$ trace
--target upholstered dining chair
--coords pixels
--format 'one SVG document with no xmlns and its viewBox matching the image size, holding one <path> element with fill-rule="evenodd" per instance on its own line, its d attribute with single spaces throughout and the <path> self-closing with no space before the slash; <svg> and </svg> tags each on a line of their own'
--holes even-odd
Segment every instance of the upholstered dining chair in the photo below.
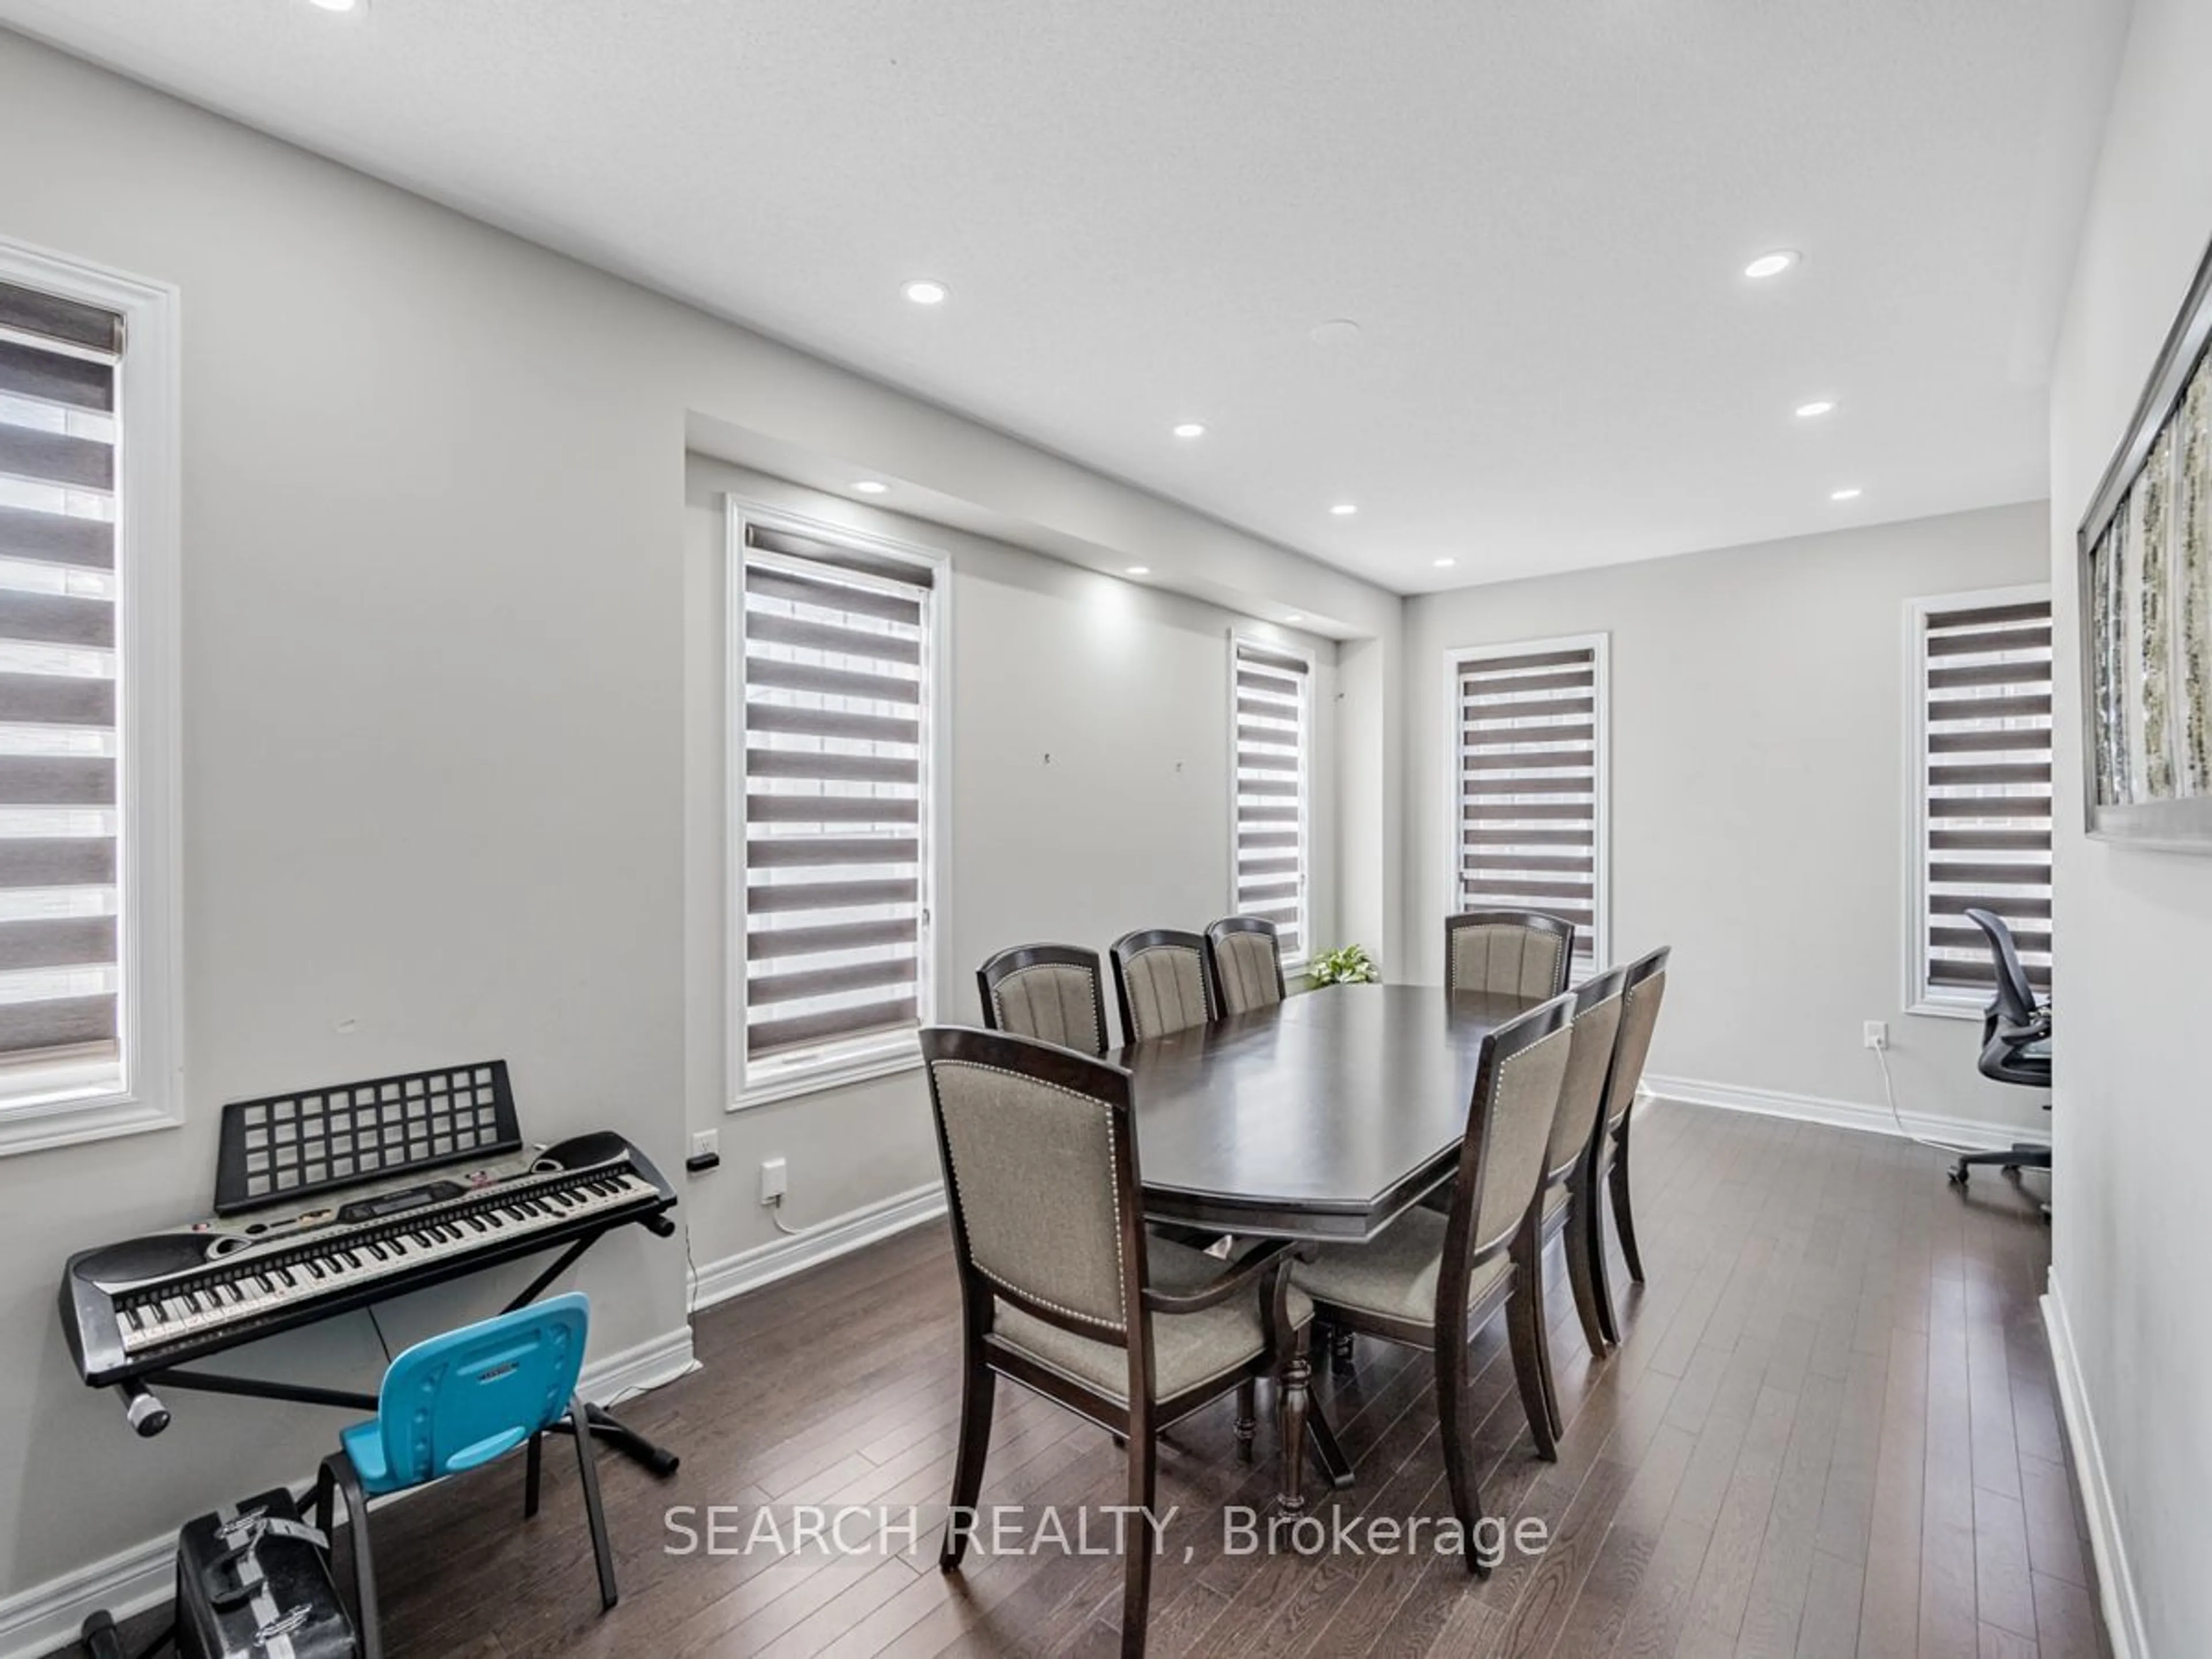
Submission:
<svg viewBox="0 0 2212 1659">
<path fill-rule="evenodd" d="M 1302 1333 L 1312 1310 L 1286 1275 L 1291 1244 L 1269 1244 L 1231 1264 L 1148 1235 L 1141 1219 L 1142 1193 L 1128 1071 L 1025 1037 L 959 1029 L 929 1028 L 921 1036 L 947 1194 L 963 1310 L 963 1398 L 942 1571 L 956 1571 L 964 1554 L 988 1453 L 996 1378 L 1003 1376 L 1107 1428 L 1127 1443 L 1128 1505 L 1150 1511 L 1155 1498 L 1158 1434 L 1163 1427 L 1232 1392 L 1240 1398 L 1237 1435 L 1249 1450 L 1252 1387 L 1261 1376 L 1276 1375 L 1285 1509 L 1301 1509 L 1308 1370 Z M 1144 1652 L 1152 1553 L 1150 1535 L 1140 1527 L 1125 1554 L 1122 1653 Z"/>
<path fill-rule="evenodd" d="M 1570 1054 L 1538 1192 L 1539 1245 L 1527 1264 L 1530 1294 L 1540 1307 L 1545 1301 L 1544 1265 L 1550 1242 L 1562 1234 L 1572 1296 L 1592 1356 L 1601 1357 L 1612 1347 L 1599 1316 L 1587 1217 L 1603 1200 L 1595 1185 L 1607 1090 L 1623 1011 L 1626 969 L 1616 968 L 1591 977 L 1574 994 Z M 1539 1321 L 1534 1332 L 1540 1378 L 1555 1439 L 1565 1432 L 1544 1324 Z"/>
<path fill-rule="evenodd" d="M 1200 934 L 1170 929 L 1150 929 L 1127 933 L 1109 948 L 1124 1039 L 1131 1042 L 1166 1035 L 1212 1022 L 1219 1011 L 1206 939 Z"/>
<path fill-rule="evenodd" d="M 1204 936 L 1220 1015 L 1224 1018 L 1284 1001 L 1285 993 L 1275 923 L 1260 918 L 1237 916 L 1218 920 L 1207 926 Z"/>
<path fill-rule="evenodd" d="M 1445 987 L 1448 992 L 1485 992 L 1539 999 L 1556 996 L 1566 988 L 1573 951 L 1574 925 L 1559 918 L 1534 911 L 1486 910 L 1463 913 L 1446 918 Z"/>
<path fill-rule="evenodd" d="M 1572 1000 L 1563 994 L 1498 1027 L 1483 1040 L 1448 1213 L 1416 1205 L 1364 1244 L 1328 1244 L 1293 1269 L 1293 1283 L 1311 1296 L 1316 1316 L 1340 1328 L 1433 1352 L 1439 1425 L 1448 1485 L 1470 1571 L 1488 1575 L 1474 1540 L 1482 1510 L 1468 1441 L 1474 1425 L 1469 1396 L 1468 1341 L 1502 1309 L 1507 1312 L 1510 1350 L 1523 1407 L 1540 1456 L 1553 1460 L 1558 1451 L 1540 1367 L 1543 1311 L 1530 1264 L 1540 1246 L 1536 1197 L 1571 1054 Z"/>
<path fill-rule="evenodd" d="M 1631 1195 L 1630 1153 L 1632 1115 L 1665 990 L 1670 947 L 1660 947 L 1626 968 L 1620 1025 L 1606 1090 L 1603 1130 L 1596 1150 L 1603 1169 L 1592 1170 L 1593 1190 L 1601 1173 L 1609 1193 L 1616 1233 L 1633 1282 L 1645 1283 L 1644 1267 L 1637 1239 Z M 1618 1316 L 1608 1283 L 1600 1205 L 1588 1206 L 1586 1247 L 1595 1304 L 1604 1335 L 1615 1345 L 1621 1340 Z"/>
<path fill-rule="evenodd" d="M 1106 1024 L 1102 965 L 1097 952 L 1081 947 L 1053 944 L 1031 944 L 1000 951 L 985 961 L 976 974 L 986 1027 L 1050 1042 L 1101 1057 L 1110 1046 Z"/>
</svg>

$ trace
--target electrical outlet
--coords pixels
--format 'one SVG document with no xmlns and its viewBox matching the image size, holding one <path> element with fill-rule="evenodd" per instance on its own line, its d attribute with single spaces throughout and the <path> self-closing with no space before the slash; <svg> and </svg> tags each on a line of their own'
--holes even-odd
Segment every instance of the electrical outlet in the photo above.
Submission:
<svg viewBox="0 0 2212 1659">
<path fill-rule="evenodd" d="M 691 1138 L 690 1156 L 694 1158 L 719 1158 L 719 1131 L 706 1130 L 694 1133 Z"/>
<path fill-rule="evenodd" d="M 1863 1046 L 1869 1049 L 1886 1050 L 1888 1046 L 1888 1033 L 1887 1022 L 1870 1020 L 1864 1023 L 1863 1039 Z"/>
<path fill-rule="evenodd" d="M 764 1206 L 775 1206 L 780 1203 L 787 1188 L 787 1165 L 785 1158 L 776 1158 L 763 1161 L 760 1173 L 760 1203 Z"/>
</svg>

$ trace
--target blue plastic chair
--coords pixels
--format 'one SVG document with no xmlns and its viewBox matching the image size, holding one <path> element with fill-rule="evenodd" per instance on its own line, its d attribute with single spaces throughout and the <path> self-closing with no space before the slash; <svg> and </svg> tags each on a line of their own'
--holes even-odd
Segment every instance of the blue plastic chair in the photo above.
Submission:
<svg viewBox="0 0 2212 1659">
<path fill-rule="evenodd" d="M 380 1387 L 377 1418 L 342 1431 L 340 1450 L 323 1461 L 315 1498 L 318 1524 L 327 1537 L 334 1536 L 334 1497 L 342 1492 L 353 1531 L 353 1563 L 365 1659 L 381 1659 L 367 1522 L 368 1500 L 480 1467 L 520 1447 L 527 1447 L 525 1516 L 535 1516 L 539 1501 L 543 1437 L 557 1427 L 571 1434 L 576 1443 L 586 1508 L 597 1561 L 603 1609 L 617 1605 L 617 1590 L 585 1407 L 576 1391 L 588 1330 L 588 1297 L 571 1292 L 428 1339 L 407 1349 L 390 1364 Z"/>
</svg>

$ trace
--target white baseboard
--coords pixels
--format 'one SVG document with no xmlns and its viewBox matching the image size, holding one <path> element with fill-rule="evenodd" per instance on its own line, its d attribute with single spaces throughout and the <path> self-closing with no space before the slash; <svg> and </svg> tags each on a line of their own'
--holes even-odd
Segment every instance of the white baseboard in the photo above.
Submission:
<svg viewBox="0 0 2212 1659">
<path fill-rule="evenodd" d="M 1647 1074 L 1641 1087 L 1648 1096 L 1698 1105 L 1773 1116 L 1888 1135 L 1917 1137 L 1975 1150 L 1997 1150 L 2017 1143 L 2048 1145 L 2049 1135 L 1983 1121 L 1907 1111 L 1893 1117 L 1887 1106 Z"/>
<path fill-rule="evenodd" d="M 174 1590 L 175 1531 L 172 1529 L 103 1559 L 0 1600 L 0 1659 L 35 1659 L 76 1640 L 85 1617 L 104 1607 L 119 1620 L 169 1601 Z M 587 1400 L 609 1404 L 678 1378 L 696 1368 L 689 1324 L 586 1364 L 580 1389 Z M 295 1496 L 307 1492 L 313 1481 L 294 1483 Z"/>
<path fill-rule="evenodd" d="M 861 1207 L 788 1236 L 700 1267 L 694 1276 L 691 1304 L 694 1312 L 768 1285 L 899 1233 L 944 1213 L 946 1201 L 942 1184 L 934 1182 Z"/>
<path fill-rule="evenodd" d="M 2116 1659 L 2149 1659 L 2143 1618 L 2118 1525 L 2117 1513 L 2069 1322 L 2054 1269 L 2041 1303 L 2073 1463 L 2089 1525 L 2104 1621 Z"/>
</svg>

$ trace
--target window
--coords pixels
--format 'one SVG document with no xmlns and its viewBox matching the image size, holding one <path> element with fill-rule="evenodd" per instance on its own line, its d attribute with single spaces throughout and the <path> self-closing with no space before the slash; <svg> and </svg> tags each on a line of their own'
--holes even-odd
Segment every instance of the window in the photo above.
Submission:
<svg viewBox="0 0 2212 1659">
<path fill-rule="evenodd" d="M 731 505 L 732 726 L 733 1099 L 740 1106 L 917 1063 L 916 1030 L 933 1017 L 932 921 L 935 859 L 936 632 L 943 567 L 935 555 L 757 512 Z"/>
<path fill-rule="evenodd" d="M 1571 921 L 1577 927 L 1572 974 L 1578 981 L 1607 957 L 1607 638 L 1595 635 L 1456 651 L 1448 653 L 1451 822 L 1448 836 L 1451 909 L 1514 908 L 1540 911 Z"/>
<path fill-rule="evenodd" d="M 176 926 L 174 334 L 173 291 L 0 244 L 0 1152 L 21 1152 L 177 1122 Z"/>
<path fill-rule="evenodd" d="M 1312 946 L 1308 878 L 1311 756 L 1311 662 L 1292 649 L 1237 639 L 1232 641 L 1234 726 L 1234 912 L 1274 922 L 1280 954 L 1286 969 L 1304 963 Z"/>
<path fill-rule="evenodd" d="M 1962 914 L 1970 907 L 1992 911 L 2010 926 L 2032 981 L 2047 990 L 2051 972 L 2052 750 L 2051 712 L 2052 631 L 2049 590 L 2036 586 L 1916 600 L 1909 606 L 1912 780 L 1911 907 L 1908 922 L 1907 1006 L 1916 1012 L 1978 1014 L 1992 993 L 1993 967 L 1985 938 Z"/>
</svg>

